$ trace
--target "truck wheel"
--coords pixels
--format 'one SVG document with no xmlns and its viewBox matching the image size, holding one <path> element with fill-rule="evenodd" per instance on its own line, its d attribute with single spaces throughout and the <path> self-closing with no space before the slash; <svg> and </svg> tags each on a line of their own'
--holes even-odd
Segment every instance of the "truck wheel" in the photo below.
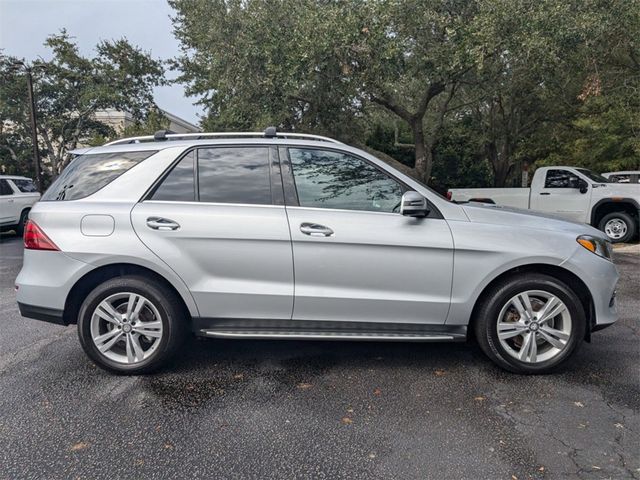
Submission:
<svg viewBox="0 0 640 480">
<path fill-rule="evenodd" d="M 599 229 L 604 232 L 612 243 L 627 242 L 631 240 L 635 236 L 636 230 L 636 224 L 632 216 L 625 212 L 613 212 L 604 216 L 599 223 Z"/>
<path fill-rule="evenodd" d="M 574 292 L 562 282 L 551 276 L 533 273 L 527 273 L 509 277 L 487 292 L 476 312 L 474 323 L 476 337 L 481 348 L 488 357 L 501 367 L 512 372 L 527 374 L 542 374 L 551 372 L 565 362 L 576 350 L 584 338 L 586 327 L 586 316 L 582 304 Z"/>
<path fill-rule="evenodd" d="M 78 333 L 81 344 L 87 355 L 99 366 L 114 373 L 125 374 L 139 374 L 152 372 L 162 366 L 177 352 L 186 334 L 188 325 L 176 294 L 163 285 L 149 278 L 138 276 L 124 276 L 108 280 L 96 287 L 83 302 L 78 317 Z"/>
</svg>

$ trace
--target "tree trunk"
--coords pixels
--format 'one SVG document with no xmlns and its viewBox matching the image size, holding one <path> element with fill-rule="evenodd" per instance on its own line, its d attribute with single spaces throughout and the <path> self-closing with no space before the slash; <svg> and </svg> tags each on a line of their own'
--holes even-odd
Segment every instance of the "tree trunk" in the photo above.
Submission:
<svg viewBox="0 0 640 480">
<path fill-rule="evenodd" d="M 415 167 L 416 177 L 420 180 L 428 184 L 430 180 L 433 163 L 432 152 L 427 146 L 422 123 L 422 118 L 414 119 L 411 124 L 415 147 Z"/>
</svg>

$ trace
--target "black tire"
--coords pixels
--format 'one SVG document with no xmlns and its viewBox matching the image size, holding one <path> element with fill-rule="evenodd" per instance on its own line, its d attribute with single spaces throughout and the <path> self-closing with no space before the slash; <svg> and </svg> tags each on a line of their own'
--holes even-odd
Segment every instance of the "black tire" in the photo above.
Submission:
<svg viewBox="0 0 640 480">
<path fill-rule="evenodd" d="M 175 355 L 182 344 L 188 331 L 187 313 L 182 306 L 182 302 L 171 289 L 153 279 L 142 276 L 132 276 L 119 277 L 108 280 L 96 287 L 86 298 L 80 308 L 78 318 L 78 333 L 81 345 L 86 353 L 98 366 L 113 373 L 129 375 L 144 374 L 152 372 L 165 365 Z M 99 351 L 91 336 L 91 319 L 95 310 L 102 301 L 113 294 L 130 292 L 142 295 L 154 305 L 160 315 L 162 326 L 162 336 L 157 347 L 149 357 L 139 362 L 132 364 L 121 363 L 108 358 Z"/>
<path fill-rule="evenodd" d="M 625 212 L 613 212 L 604 216 L 600 221 L 598 225 L 599 230 L 604 232 L 612 243 L 621 243 L 628 242 L 633 239 L 636 233 L 637 226 L 636 222 L 632 216 Z M 626 233 L 618 238 L 614 238 L 608 234 L 605 228 L 607 224 L 613 220 L 616 220 L 626 225 Z"/>
<path fill-rule="evenodd" d="M 20 220 L 15 229 L 16 233 L 20 238 L 24 235 L 24 231 L 25 225 L 28 219 L 29 211 L 30 210 L 26 210 L 21 213 Z"/>
<path fill-rule="evenodd" d="M 566 285 L 554 277 L 542 274 L 530 273 L 516 274 L 502 281 L 485 293 L 476 310 L 473 321 L 477 341 L 484 353 L 493 361 L 502 368 L 511 372 L 525 374 L 544 374 L 552 372 L 566 362 L 569 357 L 574 354 L 584 339 L 587 326 L 587 321 L 583 305 L 575 293 Z M 541 290 L 549 293 L 560 299 L 566 306 L 571 316 L 571 332 L 564 348 L 555 357 L 536 363 L 530 363 L 519 360 L 510 355 L 499 341 L 497 328 L 500 312 L 507 302 L 519 293 L 531 290 Z"/>
</svg>

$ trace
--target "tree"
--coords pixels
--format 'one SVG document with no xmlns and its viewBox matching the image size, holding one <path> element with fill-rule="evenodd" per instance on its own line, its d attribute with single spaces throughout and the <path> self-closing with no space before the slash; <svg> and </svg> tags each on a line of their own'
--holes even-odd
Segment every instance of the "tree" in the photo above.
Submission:
<svg viewBox="0 0 640 480">
<path fill-rule="evenodd" d="M 408 126 L 415 149 L 415 159 L 411 174 L 428 181 L 432 167 L 432 149 L 437 139 L 458 81 L 473 68 L 476 56 L 485 54 L 468 47 L 475 3 L 462 0 L 430 1 L 417 8 L 410 2 L 381 1 L 375 2 L 321 2 L 310 0 L 298 2 L 280 2 L 221 0 L 170 0 L 177 13 L 174 22 L 175 32 L 183 45 L 183 55 L 175 61 L 174 67 L 181 70 L 180 80 L 188 85 L 188 93 L 201 96 L 200 102 L 210 110 L 207 124 L 259 129 L 268 123 L 275 123 L 284 128 L 324 131 L 349 140 L 362 139 L 366 119 L 373 107 L 381 108 Z"/>
<path fill-rule="evenodd" d="M 149 54 L 130 44 L 127 40 L 103 41 L 96 46 L 96 55 L 92 58 L 81 55 L 76 44 L 64 29 L 60 34 L 50 36 L 45 43 L 52 51 L 52 57 L 50 61 L 39 60 L 33 63 L 38 67 L 34 75 L 38 120 L 38 132 L 50 171 L 53 176 L 57 175 L 70 159 L 67 151 L 75 149 L 81 141 L 97 135 L 108 136 L 114 133 L 110 127 L 94 118 L 96 111 L 111 108 L 129 112 L 141 122 L 154 106 L 152 88 L 164 82 L 164 71 L 161 61 L 152 58 Z M 24 78 L 12 66 L 16 59 L 2 54 L 0 58 L 0 74 L 4 80 L 0 86 L 0 108 L 4 120 L 3 128 L 17 138 L 1 137 L 1 148 L 9 150 L 22 143 L 31 143 L 23 133 L 28 132 L 26 90 L 23 86 Z"/>
</svg>

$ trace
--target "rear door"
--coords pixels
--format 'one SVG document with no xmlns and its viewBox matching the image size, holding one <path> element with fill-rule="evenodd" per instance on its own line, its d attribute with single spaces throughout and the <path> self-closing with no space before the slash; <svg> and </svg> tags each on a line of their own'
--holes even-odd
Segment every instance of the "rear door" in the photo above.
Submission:
<svg viewBox="0 0 640 480">
<path fill-rule="evenodd" d="M 400 199 L 407 187 L 363 158 L 337 150 L 293 147 L 281 149 L 286 200 L 293 247 L 295 272 L 295 293 L 294 320 L 311 320 L 392 323 L 441 324 L 445 322 L 450 302 L 453 262 L 453 242 L 449 226 L 434 208 L 429 218 L 411 218 L 399 214 Z"/>
<path fill-rule="evenodd" d="M 551 213 L 555 213 L 568 219 L 580 222 L 587 222 L 592 191 L 591 184 L 580 178 L 577 174 L 565 169 L 548 169 L 541 187 L 537 192 L 532 187 L 531 202 L 531 208 L 535 210 Z M 586 183 L 588 189 L 586 193 L 581 193 L 579 186 L 580 182 Z"/>
<path fill-rule="evenodd" d="M 132 221 L 139 238 L 181 277 L 191 291 L 202 317 L 213 318 L 270 319 L 291 319 L 293 304 L 293 269 L 291 245 L 276 150 L 267 146 L 226 146 L 194 149 L 186 153 L 144 201 L 140 202 L 132 211 Z"/>
</svg>

